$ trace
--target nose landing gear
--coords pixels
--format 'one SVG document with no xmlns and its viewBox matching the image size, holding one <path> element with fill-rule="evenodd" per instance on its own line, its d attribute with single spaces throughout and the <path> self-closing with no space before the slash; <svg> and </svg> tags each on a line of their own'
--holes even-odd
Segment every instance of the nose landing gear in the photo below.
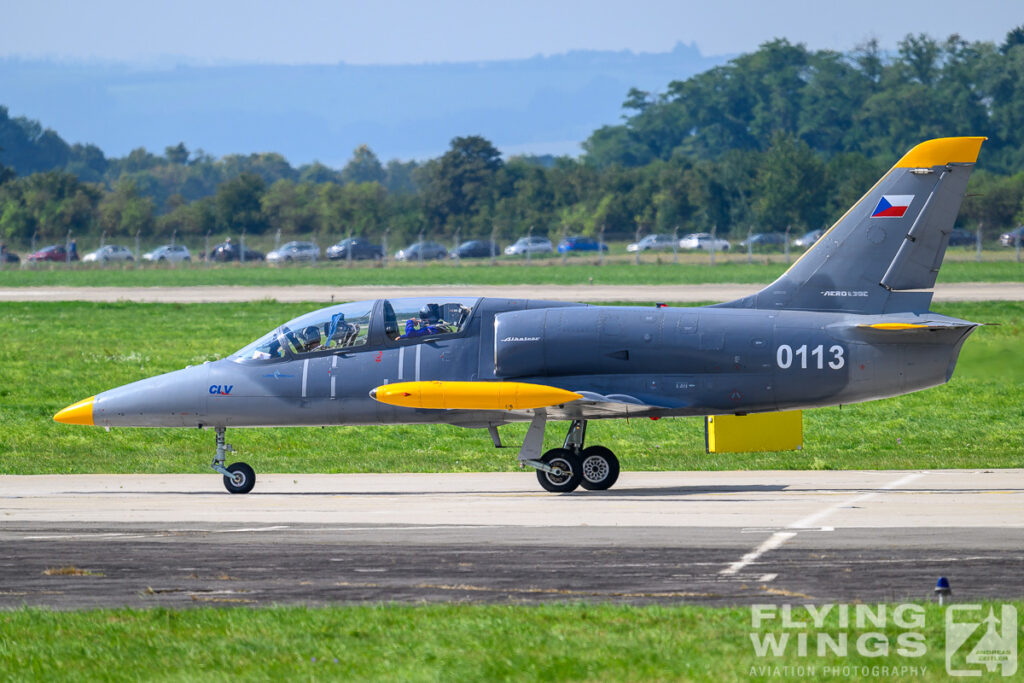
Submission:
<svg viewBox="0 0 1024 683">
<path fill-rule="evenodd" d="M 233 447 L 225 441 L 226 427 L 216 427 L 216 455 L 210 467 L 223 475 L 224 485 L 228 492 L 234 494 L 242 494 L 249 493 L 254 487 L 256 479 L 254 469 L 244 462 L 237 462 L 225 467 L 226 454 L 234 451 Z"/>
</svg>

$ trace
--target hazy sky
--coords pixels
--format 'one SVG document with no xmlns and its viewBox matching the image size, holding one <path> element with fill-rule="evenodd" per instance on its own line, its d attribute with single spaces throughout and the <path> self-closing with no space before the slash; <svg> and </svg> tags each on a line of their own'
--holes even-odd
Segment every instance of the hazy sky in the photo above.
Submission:
<svg viewBox="0 0 1024 683">
<path fill-rule="evenodd" d="M 944 37 L 955 32 L 968 39 L 1001 41 L 1009 29 L 1024 22 L 1024 0 L 514 0 L 414 0 L 305 1 L 271 0 L 0 0 L 0 56 L 111 60 L 129 62 L 166 62 L 181 58 L 190 62 L 345 63 L 403 63 L 489 60 L 559 53 L 574 49 L 601 49 L 664 52 L 678 42 L 695 43 L 705 55 L 747 52 L 769 38 L 782 37 L 816 48 L 850 49 L 868 36 L 875 36 L 887 50 L 908 32 Z"/>
</svg>

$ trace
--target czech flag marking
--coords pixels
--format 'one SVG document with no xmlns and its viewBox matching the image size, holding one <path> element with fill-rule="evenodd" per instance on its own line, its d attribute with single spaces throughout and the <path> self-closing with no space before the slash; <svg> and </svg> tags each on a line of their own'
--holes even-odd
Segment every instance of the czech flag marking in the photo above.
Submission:
<svg viewBox="0 0 1024 683">
<path fill-rule="evenodd" d="M 903 217 L 915 195 L 883 195 L 873 212 L 871 217 Z"/>
</svg>

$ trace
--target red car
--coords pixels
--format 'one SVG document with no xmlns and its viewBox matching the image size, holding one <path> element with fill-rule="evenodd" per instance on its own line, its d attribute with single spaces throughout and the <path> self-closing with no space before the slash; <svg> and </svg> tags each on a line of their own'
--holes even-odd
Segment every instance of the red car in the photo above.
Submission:
<svg viewBox="0 0 1024 683">
<path fill-rule="evenodd" d="M 67 254 L 64 245 L 51 245 L 35 252 L 26 258 L 27 262 L 49 261 L 58 262 L 67 262 Z M 77 254 L 74 254 L 71 260 L 78 260 Z"/>
</svg>

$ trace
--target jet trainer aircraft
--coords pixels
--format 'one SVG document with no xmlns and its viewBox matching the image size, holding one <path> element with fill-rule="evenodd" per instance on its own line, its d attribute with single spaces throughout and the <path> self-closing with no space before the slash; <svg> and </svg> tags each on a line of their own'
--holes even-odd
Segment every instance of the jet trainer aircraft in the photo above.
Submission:
<svg viewBox="0 0 1024 683">
<path fill-rule="evenodd" d="M 226 465 L 228 427 L 435 423 L 487 429 L 498 446 L 498 426 L 519 420 L 531 423 L 518 456 L 521 464 L 535 468 L 541 486 L 551 492 L 610 488 L 619 476 L 618 459 L 607 447 L 585 446 L 586 424 L 592 419 L 742 414 L 845 404 L 894 396 L 942 384 L 950 379 L 963 342 L 979 324 L 928 312 L 934 284 L 983 137 L 929 140 L 913 148 L 780 278 L 756 294 L 733 302 L 698 308 L 610 307 L 551 301 L 447 297 L 384 299 L 331 306 L 292 320 L 226 358 L 114 388 L 61 410 L 54 419 L 63 423 L 106 426 L 214 428 L 217 451 L 212 465 L 230 493 L 248 493 L 256 482 L 252 467 L 242 462 Z M 540 454 L 547 420 L 572 421 L 563 446 Z"/>
</svg>

